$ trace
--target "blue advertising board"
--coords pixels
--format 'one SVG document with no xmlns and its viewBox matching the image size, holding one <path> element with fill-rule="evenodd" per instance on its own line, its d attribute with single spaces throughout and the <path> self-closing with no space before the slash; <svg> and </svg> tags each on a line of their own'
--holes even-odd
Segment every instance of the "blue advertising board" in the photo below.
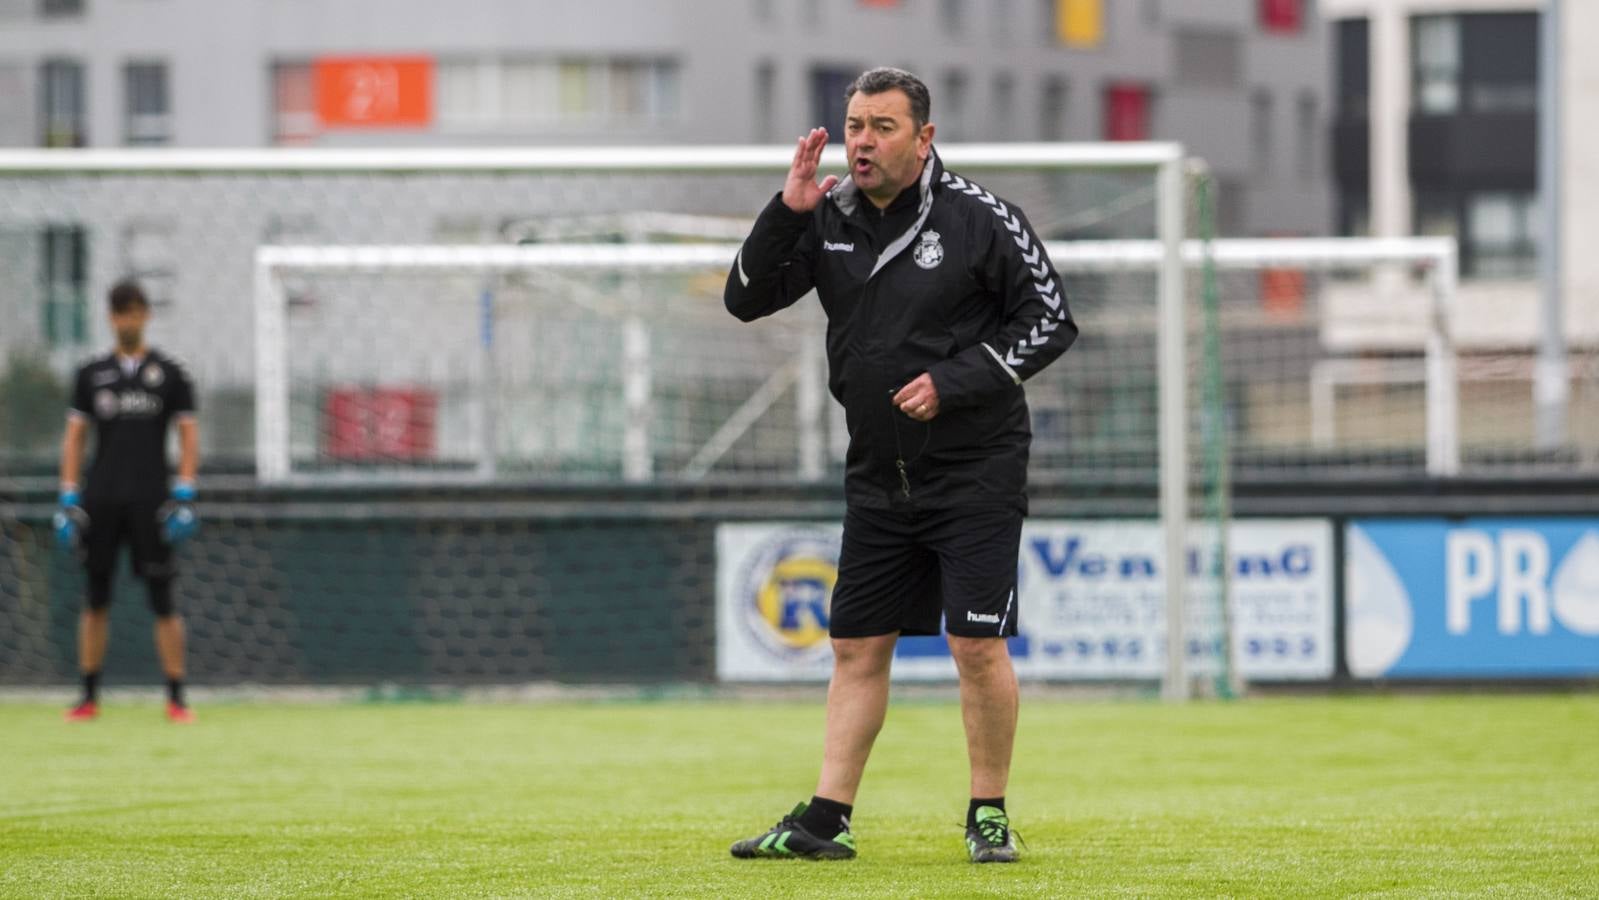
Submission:
<svg viewBox="0 0 1599 900">
<path fill-rule="evenodd" d="M 1565 677 L 1599 675 L 1599 519 L 1481 519 L 1370 519 L 1353 521 L 1347 526 L 1345 549 L 1346 657 L 1354 677 Z"/>
</svg>

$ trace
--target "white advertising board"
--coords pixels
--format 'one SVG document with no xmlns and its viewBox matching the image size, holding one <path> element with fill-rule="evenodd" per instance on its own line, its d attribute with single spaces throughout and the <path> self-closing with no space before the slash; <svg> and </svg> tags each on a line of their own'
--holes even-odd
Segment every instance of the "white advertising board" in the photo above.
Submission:
<svg viewBox="0 0 1599 900">
<path fill-rule="evenodd" d="M 1019 634 L 1010 644 L 1019 676 L 1038 679 L 1159 679 L 1164 667 L 1165 604 L 1162 592 L 1162 531 L 1153 521 L 1030 520 L 1024 525 L 1018 566 Z M 734 681 L 825 681 L 832 667 L 827 628 L 842 526 L 810 523 L 725 524 L 718 528 L 717 641 L 719 678 Z M 1228 546 L 1234 658 L 1242 677 L 1253 680 L 1318 680 L 1333 675 L 1333 552 L 1331 523 L 1318 519 L 1239 520 L 1229 528 Z M 1213 578 L 1199 576 L 1208 570 L 1203 529 L 1196 527 L 1187 563 L 1193 575 L 1189 601 L 1189 672 L 1214 673 L 1219 659 L 1219 608 Z M 894 676 L 906 680 L 950 679 L 956 674 L 942 637 L 901 639 L 896 652 Z"/>
</svg>

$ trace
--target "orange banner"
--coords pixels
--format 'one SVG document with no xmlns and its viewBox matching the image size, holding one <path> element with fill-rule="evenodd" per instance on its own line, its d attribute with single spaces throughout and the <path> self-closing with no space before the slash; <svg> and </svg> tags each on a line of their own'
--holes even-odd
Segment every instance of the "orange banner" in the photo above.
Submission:
<svg viewBox="0 0 1599 900">
<path fill-rule="evenodd" d="M 314 64 L 318 119 L 323 128 L 409 128 L 426 127 L 432 123 L 433 59 L 426 57 L 341 57 L 317 59 Z"/>
</svg>

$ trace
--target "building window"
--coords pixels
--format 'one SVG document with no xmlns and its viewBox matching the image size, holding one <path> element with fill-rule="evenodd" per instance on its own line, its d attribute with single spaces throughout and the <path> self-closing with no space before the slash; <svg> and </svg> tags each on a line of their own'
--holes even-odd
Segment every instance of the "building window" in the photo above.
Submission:
<svg viewBox="0 0 1599 900">
<path fill-rule="evenodd" d="M 84 69 L 81 63 L 65 60 L 48 60 L 41 65 L 41 125 L 40 144 L 45 147 L 84 147 L 87 143 Z"/>
<path fill-rule="evenodd" d="M 965 32 L 966 5 L 965 0 L 939 0 L 940 19 L 943 28 L 948 34 L 959 35 Z"/>
<path fill-rule="evenodd" d="M 805 25 L 814 30 L 819 30 L 824 23 L 823 0 L 801 0 L 801 17 Z"/>
<path fill-rule="evenodd" d="M 1149 86 L 1143 84 L 1129 83 L 1115 83 L 1106 87 L 1104 94 L 1104 116 L 1103 139 L 1113 141 L 1140 141 L 1149 139 L 1151 132 L 1151 99 Z"/>
<path fill-rule="evenodd" d="M 1419 114 L 1448 115 L 1458 111 L 1460 98 L 1461 50 L 1459 17 L 1451 15 L 1417 16 L 1413 21 L 1413 107 Z"/>
<path fill-rule="evenodd" d="M 1465 91 L 1464 104 L 1471 112 L 1488 114 L 1537 112 L 1539 29 L 1537 13 L 1491 13 L 1462 15 L 1461 37 Z"/>
<path fill-rule="evenodd" d="M 1536 274 L 1538 253 L 1539 217 L 1536 195 L 1531 192 L 1479 192 L 1468 196 L 1466 205 L 1467 231 L 1464 253 L 1467 275 L 1484 278 L 1526 278 Z"/>
<path fill-rule="evenodd" d="M 844 97 L 845 92 L 856 78 L 857 70 L 840 68 L 819 68 L 811 72 L 812 111 L 814 123 L 830 129 L 842 129 L 847 111 L 847 103 Z"/>
<path fill-rule="evenodd" d="M 1366 118 L 1369 111 L 1369 23 L 1365 18 L 1338 21 L 1336 30 L 1337 106 L 1339 118 Z"/>
<path fill-rule="evenodd" d="M 1321 131 L 1318 116 L 1318 100 L 1314 93 L 1307 91 L 1301 93 L 1296 101 L 1295 128 L 1297 146 L 1295 151 L 1296 177 L 1307 182 L 1318 175 L 1319 149 L 1321 142 Z"/>
<path fill-rule="evenodd" d="M 157 145 L 170 143 L 172 121 L 170 104 L 168 70 L 164 63 L 129 63 L 124 70 L 125 92 L 125 143 L 132 145 Z"/>
<path fill-rule="evenodd" d="M 992 33 L 995 45 L 1001 47 L 1009 47 L 1011 43 L 1011 18 L 1013 14 L 1013 0 L 993 0 L 989 14 L 992 27 Z"/>
<path fill-rule="evenodd" d="M 84 228 L 72 226 L 46 228 L 43 233 L 44 322 L 47 341 L 54 347 L 82 345 L 87 340 L 87 237 Z"/>
<path fill-rule="evenodd" d="M 1268 89 L 1257 89 L 1251 96 L 1251 117 L 1250 126 L 1253 162 L 1253 170 L 1251 174 L 1257 176 L 1270 176 L 1272 169 L 1272 164 L 1275 153 L 1274 104 L 1272 95 Z"/>
<path fill-rule="evenodd" d="M 1040 116 L 1041 129 L 1040 136 L 1045 141 L 1066 141 L 1069 98 L 1069 85 L 1066 79 L 1060 76 L 1050 76 L 1044 81 L 1041 93 Z"/>
<path fill-rule="evenodd" d="M 548 127 L 646 124 L 675 117 L 678 113 L 678 86 L 676 64 L 666 61 L 639 59 L 490 59 L 445 60 L 436 66 L 437 107 L 440 126 L 446 130 L 489 131 Z"/>
<path fill-rule="evenodd" d="M 1259 10 L 1261 29 L 1269 33 L 1286 34 L 1296 34 L 1301 30 L 1303 18 L 1302 0 L 1259 0 Z"/>
<path fill-rule="evenodd" d="M 1371 236 L 1371 216 L 1369 196 L 1363 192 L 1346 192 L 1341 196 L 1339 206 L 1339 232 L 1340 236 L 1367 237 Z"/>
<path fill-rule="evenodd" d="M 169 305 L 175 298 L 177 267 L 176 229 L 171 222 L 134 222 L 126 225 L 122 231 L 120 273 L 138 279 L 154 306 L 162 307 Z"/>
<path fill-rule="evenodd" d="M 82 15 L 85 10 L 84 0 L 40 0 L 39 8 L 41 16 L 47 18 Z"/>
<path fill-rule="evenodd" d="M 34 142 L 35 117 L 30 67 L 20 64 L 0 64 L 0 146 L 28 146 Z"/>
<path fill-rule="evenodd" d="M 316 94 L 313 67 L 308 63 L 278 63 L 273 70 L 274 112 L 273 126 L 275 142 L 279 144 L 303 144 L 314 140 L 320 132 L 316 103 Z"/>
<path fill-rule="evenodd" d="M 755 130 L 754 139 L 758 142 L 770 142 L 776 140 L 776 65 L 770 61 L 763 61 L 757 65 L 754 82 L 754 114 Z"/>
<path fill-rule="evenodd" d="M 993 76 L 989 133 L 984 137 L 994 140 L 1012 140 L 1020 137 L 1013 132 L 1015 127 L 1014 106 L 1015 84 L 1012 76 L 1006 72 Z"/>
<path fill-rule="evenodd" d="M 1242 56 L 1238 34 L 1224 31 L 1182 29 L 1174 35 L 1175 70 L 1177 82 L 1185 87 L 1225 89 L 1236 89 L 1242 81 Z"/>
<path fill-rule="evenodd" d="M 953 71 L 945 75 L 940 101 L 944 111 L 938 118 L 941 128 L 946 131 L 946 138 L 951 141 L 969 140 L 968 117 L 969 110 L 968 95 L 968 80 L 963 72 Z"/>
</svg>

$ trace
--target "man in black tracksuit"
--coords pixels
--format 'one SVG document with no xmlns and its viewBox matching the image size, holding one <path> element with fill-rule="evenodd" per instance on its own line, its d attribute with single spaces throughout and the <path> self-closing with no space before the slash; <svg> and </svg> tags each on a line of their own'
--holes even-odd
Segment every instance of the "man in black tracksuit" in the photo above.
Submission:
<svg viewBox="0 0 1599 900">
<path fill-rule="evenodd" d="M 928 90 L 914 75 L 895 69 L 874 69 L 861 75 L 847 92 L 846 144 L 850 177 L 814 180 L 827 133 L 819 127 L 800 140 L 784 190 L 761 212 L 728 277 L 724 298 L 729 311 L 746 322 L 784 309 L 814 288 L 827 314 L 831 393 L 844 406 L 849 433 L 844 536 L 829 625 L 836 662 L 828 702 L 824 763 L 815 795 L 765 834 L 732 845 L 733 856 L 854 857 L 848 818 L 868 755 L 886 713 L 890 664 L 897 635 L 938 634 L 941 618 L 958 668 L 972 779 L 965 845 L 973 862 L 1013 861 L 1017 855 L 1004 804 L 1016 719 L 1016 681 L 1004 638 L 1017 634 L 1016 575 L 1030 433 L 1022 382 L 1065 351 L 1077 334 L 1059 279 L 1020 210 L 944 167 L 933 149 Z"/>
</svg>

